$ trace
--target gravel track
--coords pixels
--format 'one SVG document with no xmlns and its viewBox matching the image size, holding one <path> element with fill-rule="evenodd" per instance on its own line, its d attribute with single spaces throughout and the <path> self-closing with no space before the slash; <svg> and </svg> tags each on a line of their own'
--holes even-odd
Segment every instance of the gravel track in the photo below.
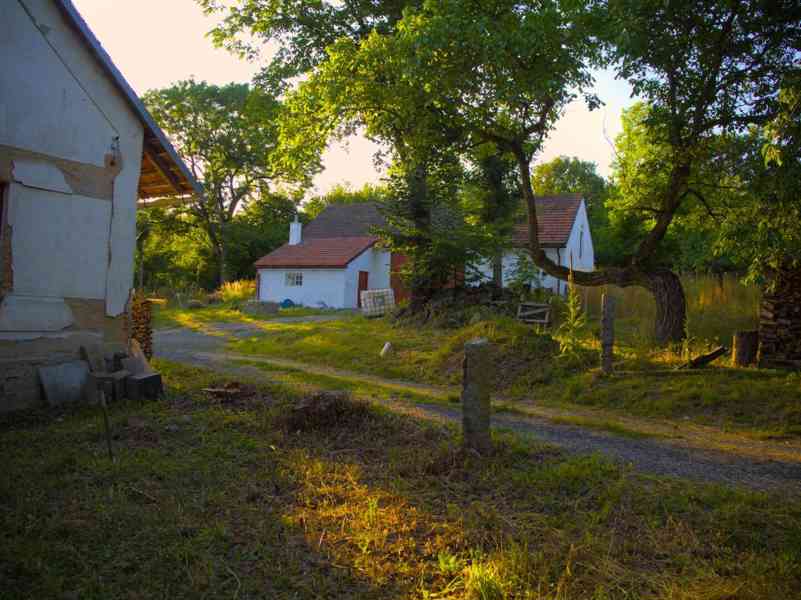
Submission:
<svg viewBox="0 0 801 600">
<path fill-rule="evenodd" d="M 572 425 L 557 424 L 544 419 L 496 413 L 492 419 L 492 428 L 513 431 L 560 447 L 569 452 L 582 454 L 597 452 L 643 473 L 763 490 L 784 490 L 801 493 L 801 461 L 760 460 L 722 451 L 688 447 L 657 438 L 631 438 Z M 266 374 L 254 367 L 233 365 L 233 361 L 243 357 L 224 353 L 224 346 L 228 339 L 263 334 L 263 330 L 248 324 L 221 324 L 210 326 L 207 333 L 186 329 L 156 330 L 154 344 L 158 357 L 207 368 L 228 374 L 267 378 Z M 381 404 L 394 411 L 445 422 L 458 423 L 462 417 L 459 408 L 441 404 L 413 403 L 400 400 L 381 400 Z M 419 383 L 386 381 L 387 385 L 420 389 Z M 308 370 L 336 375 L 336 370 L 307 365 Z M 381 378 L 364 377 L 367 382 L 381 384 Z M 349 378 L 362 376 L 349 372 L 340 374 Z M 308 321 L 313 317 L 297 317 L 294 322 Z M 302 363 L 293 363 L 294 368 L 303 368 Z"/>
</svg>

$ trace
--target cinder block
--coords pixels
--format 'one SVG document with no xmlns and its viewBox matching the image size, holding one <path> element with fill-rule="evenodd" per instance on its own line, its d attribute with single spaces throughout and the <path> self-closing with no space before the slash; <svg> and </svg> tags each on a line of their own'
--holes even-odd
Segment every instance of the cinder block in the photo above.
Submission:
<svg viewBox="0 0 801 600">
<path fill-rule="evenodd" d="M 158 399 L 163 393 L 163 385 L 160 373 L 142 373 L 128 376 L 126 380 L 126 389 L 129 399 L 133 400 Z"/>
</svg>

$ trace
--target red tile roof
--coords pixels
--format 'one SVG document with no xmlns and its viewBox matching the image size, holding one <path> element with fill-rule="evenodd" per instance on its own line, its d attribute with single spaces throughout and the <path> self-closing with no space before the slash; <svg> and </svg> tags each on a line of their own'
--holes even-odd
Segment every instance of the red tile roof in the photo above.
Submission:
<svg viewBox="0 0 801 600">
<path fill-rule="evenodd" d="M 256 268 L 345 268 L 350 262 L 376 243 L 377 237 L 356 237 L 324 238 L 308 239 L 297 245 L 286 244 L 258 260 L 255 264 Z"/>
<path fill-rule="evenodd" d="M 566 246 L 582 199 L 582 194 L 568 194 L 564 195 L 536 197 L 536 204 L 539 240 L 542 247 L 553 247 L 558 248 Z M 513 244 L 517 247 L 528 247 L 529 239 L 528 223 L 516 224 L 513 236 Z"/>
</svg>

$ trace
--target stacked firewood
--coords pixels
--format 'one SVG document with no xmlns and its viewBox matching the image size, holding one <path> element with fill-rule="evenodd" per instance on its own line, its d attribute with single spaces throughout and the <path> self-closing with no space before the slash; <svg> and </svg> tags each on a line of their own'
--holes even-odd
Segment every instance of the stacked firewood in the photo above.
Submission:
<svg viewBox="0 0 801 600">
<path fill-rule="evenodd" d="M 152 334 L 152 303 L 148 300 L 146 296 L 140 293 L 136 293 L 131 298 L 128 315 L 128 336 L 133 339 L 137 340 L 143 352 L 148 359 L 151 359 L 153 355 Z"/>
<path fill-rule="evenodd" d="M 801 368 L 801 269 L 781 270 L 774 275 L 773 286 L 764 293 L 760 310 L 760 337 L 759 364 L 764 367 L 780 367 Z"/>
</svg>

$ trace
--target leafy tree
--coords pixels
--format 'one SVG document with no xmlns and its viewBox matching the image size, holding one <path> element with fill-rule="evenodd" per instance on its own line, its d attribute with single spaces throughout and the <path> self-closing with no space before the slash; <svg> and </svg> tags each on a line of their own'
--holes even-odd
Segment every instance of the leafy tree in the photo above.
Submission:
<svg viewBox="0 0 801 600">
<path fill-rule="evenodd" d="M 797 73 L 786 80 L 779 96 L 779 112 L 763 129 L 751 131 L 748 148 L 739 157 L 739 167 L 747 186 L 746 198 L 728 211 L 722 225 L 720 246 L 722 250 L 733 253 L 748 266 L 748 277 L 754 281 L 764 281 L 766 274 L 799 267 L 801 263 L 801 153 L 801 77 Z"/>
<path fill-rule="evenodd" d="M 268 89 L 287 91 L 293 77 L 309 73 L 328 59 L 327 49 L 345 38 L 355 42 L 365 39 L 373 32 L 388 33 L 401 18 L 405 7 L 419 5 L 420 1 L 396 0 L 348 0 L 344 2 L 327 0 L 195 0 L 209 14 L 222 14 L 224 19 L 210 32 L 214 42 L 252 60 L 260 58 L 264 47 L 270 46 L 272 55 L 257 80 Z"/>
<path fill-rule="evenodd" d="M 481 261 L 487 256 L 491 257 L 492 275 L 493 282 L 500 288 L 503 283 L 503 255 L 509 249 L 516 215 L 521 204 L 521 199 L 515 174 L 515 161 L 510 155 L 501 153 L 494 144 L 482 144 L 468 153 L 470 167 L 465 184 L 462 190 L 462 205 L 475 216 L 471 221 L 474 226 L 484 228 L 484 242 L 475 249 L 481 253 Z"/>
<path fill-rule="evenodd" d="M 145 102 L 156 120 L 169 134 L 179 153 L 189 166 L 196 178 L 203 183 L 205 194 L 194 197 L 182 208 L 192 216 L 191 221 L 204 229 L 218 262 L 218 279 L 220 283 L 228 280 L 227 254 L 229 236 L 227 229 L 238 209 L 269 192 L 270 185 L 286 179 L 305 181 L 317 165 L 312 161 L 294 170 L 287 168 L 288 161 L 279 167 L 274 155 L 277 151 L 278 135 L 276 123 L 280 105 L 276 98 L 246 84 L 231 84 L 221 87 L 190 79 L 161 90 L 150 91 L 144 97 Z"/>
<path fill-rule="evenodd" d="M 801 28 L 801 6 L 792 0 L 756 0 L 724 2 L 709 0 L 610 0 L 604 2 L 605 20 L 616 25 L 607 30 L 605 37 L 610 43 L 610 57 L 619 64 L 619 74 L 632 85 L 634 92 L 651 104 L 647 124 L 656 146 L 664 149 L 664 179 L 648 183 L 648 204 L 637 202 L 638 208 L 653 208 L 648 230 L 639 240 L 636 249 L 626 258 L 625 265 L 590 274 L 576 273 L 576 282 L 587 285 L 610 283 L 645 286 L 654 293 L 657 303 L 656 335 L 661 342 L 683 338 L 686 303 L 680 281 L 674 273 L 654 263 L 654 257 L 675 218 L 689 201 L 701 200 L 704 191 L 689 186 L 700 165 L 708 164 L 710 143 L 714 145 L 717 137 L 739 134 L 752 125 L 765 123 L 775 114 L 778 85 L 784 76 L 795 68 Z M 534 260 L 550 274 L 563 277 L 567 274 L 541 254 Z M 532 240 L 532 252 L 536 252 L 536 240 Z"/>
<path fill-rule="evenodd" d="M 255 260 L 271 252 L 288 241 L 289 224 L 294 220 L 297 210 L 295 200 L 289 196 L 277 194 L 269 194 L 253 201 L 235 215 L 227 229 L 228 241 L 228 270 L 232 279 L 251 279 L 255 277 Z"/>
<path fill-rule="evenodd" d="M 530 162 L 565 103 L 590 83 L 589 67 L 596 57 L 598 35 L 608 42 L 610 60 L 619 65 L 619 72 L 650 105 L 649 131 L 670 149 L 668 178 L 654 195 L 654 222 L 622 265 L 589 273 L 575 272 L 575 282 L 582 285 L 641 285 L 653 292 L 657 303 L 656 336 L 662 343 L 683 338 L 686 304 L 679 277 L 652 260 L 675 216 L 690 196 L 688 181 L 699 161 L 707 157 L 706 145 L 712 135 L 738 133 L 753 124 L 767 121 L 775 111 L 776 91 L 781 77 L 796 66 L 801 6 L 791 0 L 738 2 L 658 0 L 610 0 L 596 3 L 601 15 L 574 2 L 507 2 L 466 3 L 444 0 L 428 3 L 418 16 L 408 16 L 398 30 L 415 34 L 410 69 L 419 64 L 430 70 L 426 81 L 443 106 L 454 112 L 454 119 L 478 137 L 492 141 L 517 157 L 522 192 L 529 207 L 530 250 L 535 263 L 549 274 L 566 280 L 569 268 L 553 263 L 539 244 Z M 589 96 L 590 107 L 597 102 Z"/>
</svg>

